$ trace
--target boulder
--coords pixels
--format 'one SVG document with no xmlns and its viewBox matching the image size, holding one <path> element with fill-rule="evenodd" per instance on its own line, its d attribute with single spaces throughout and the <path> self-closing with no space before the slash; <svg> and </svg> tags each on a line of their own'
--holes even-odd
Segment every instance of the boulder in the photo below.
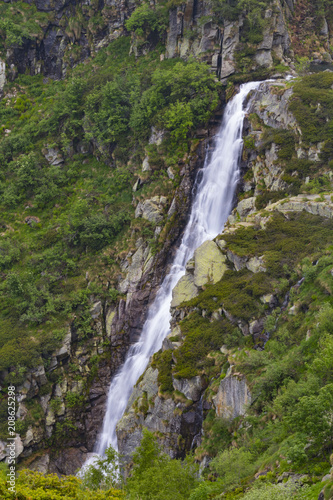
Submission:
<svg viewBox="0 0 333 500">
<path fill-rule="evenodd" d="M 193 276 L 190 274 L 185 274 L 178 282 L 174 288 L 172 292 L 172 299 L 171 306 L 172 308 L 177 307 L 183 302 L 190 300 L 198 295 L 198 289 L 195 285 Z"/>
<path fill-rule="evenodd" d="M 241 219 L 244 218 L 255 210 L 255 205 L 256 197 L 251 197 L 243 200 L 239 202 L 236 208 L 237 212 L 241 218 Z"/>
<path fill-rule="evenodd" d="M 44 365 L 39 365 L 39 366 L 32 370 L 31 369 L 31 373 L 33 377 L 36 381 L 39 386 L 45 385 L 48 381 L 46 376 L 45 371 Z"/>
<path fill-rule="evenodd" d="M 99 317 L 101 315 L 102 311 L 102 305 L 101 301 L 98 301 L 97 303 L 96 301 L 90 309 L 90 313 L 93 319 L 95 319 Z"/>
<path fill-rule="evenodd" d="M 146 156 L 143 161 L 142 166 L 142 172 L 150 171 L 151 169 L 149 163 L 148 156 Z"/>
<path fill-rule="evenodd" d="M 43 151 L 44 156 L 51 165 L 56 166 L 61 164 L 65 161 L 64 160 L 61 154 L 58 149 L 59 148 L 55 148 L 49 147 L 47 146 Z"/>
<path fill-rule="evenodd" d="M 247 269 L 254 273 L 261 272 L 265 272 L 266 270 L 266 268 L 264 262 L 264 256 L 256 257 L 257 256 L 254 257 L 249 259 L 246 264 Z"/>
<path fill-rule="evenodd" d="M 21 437 L 18 435 L 16 435 L 16 437 L 14 441 L 15 443 L 15 456 L 16 458 L 20 456 L 22 453 L 24 449 L 24 446 Z"/>
<path fill-rule="evenodd" d="M 212 283 L 216 283 L 220 281 L 227 268 L 226 261 L 226 257 L 220 250 L 217 244 L 213 241 L 206 241 L 199 247 L 197 249 L 194 254 L 195 265 L 194 270 L 194 283 L 198 288 L 209 282 Z"/>
</svg>

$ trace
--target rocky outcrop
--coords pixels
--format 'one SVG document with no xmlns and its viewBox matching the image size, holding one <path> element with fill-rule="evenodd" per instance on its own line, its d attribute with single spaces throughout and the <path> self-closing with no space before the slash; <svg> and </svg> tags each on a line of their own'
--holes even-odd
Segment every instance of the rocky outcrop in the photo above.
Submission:
<svg viewBox="0 0 333 500">
<path fill-rule="evenodd" d="M 238 70 L 236 54 L 241 50 L 241 41 L 244 28 L 244 13 L 242 13 L 236 21 L 215 22 L 217 17 L 210 3 L 203 0 L 196 2 L 189 1 L 170 10 L 169 25 L 165 54 L 167 58 L 178 57 L 186 58 L 194 56 L 208 62 L 223 82 Z M 253 57 L 251 70 L 272 67 L 274 58 L 286 64 L 290 64 L 290 39 L 286 20 L 291 16 L 291 10 L 284 2 L 274 1 L 267 8 L 265 12 L 265 24 L 262 41 L 258 43 Z"/>
<path fill-rule="evenodd" d="M 124 22 L 131 14 L 135 8 L 135 2 L 128 0 L 121 2 L 114 2 L 104 1 L 100 2 L 75 0 L 70 2 L 59 0 L 52 1 L 48 0 L 34 0 L 29 4 L 34 3 L 38 12 L 43 14 L 42 21 L 38 23 L 41 31 L 37 34 L 32 34 L 30 38 L 23 38 L 22 44 L 17 44 L 7 48 L 6 59 L 11 78 L 15 78 L 18 73 L 42 74 L 50 78 L 59 79 L 65 76 L 68 68 L 72 67 L 82 61 L 125 33 Z"/>
<path fill-rule="evenodd" d="M 197 295 L 200 288 L 207 283 L 215 283 L 221 279 L 227 267 L 226 262 L 226 258 L 217 244 L 213 241 L 205 241 L 194 253 L 194 257 L 187 263 L 185 276 L 181 278 L 173 290 L 171 307 L 174 308 L 178 306 L 183 302 L 189 300 Z"/>
<path fill-rule="evenodd" d="M 230 375 L 225 377 L 220 383 L 216 395 L 212 398 L 216 413 L 219 418 L 223 418 L 227 420 L 231 420 L 240 416 L 245 415 L 247 409 L 251 402 L 251 395 L 244 376 Z"/>
<path fill-rule="evenodd" d="M 154 298 L 186 222 L 191 200 L 192 187 L 197 168 L 203 163 L 206 147 L 203 139 L 194 152 L 179 163 L 181 181 L 170 197 L 162 196 L 144 199 L 137 204 L 137 218 L 144 218 L 155 227 L 154 237 L 157 242 L 161 239 L 160 250 L 154 253 L 146 239 L 140 235 L 131 250 L 120 260 L 114 299 L 102 299 L 94 294 L 90 298 L 91 333 L 84 339 L 79 338 L 75 322 L 69 326 L 60 346 L 53 352 L 47 365 L 42 364 L 26 374 L 24 383 L 18 389 L 20 406 L 18 415 L 24 426 L 25 418 L 30 418 L 26 400 L 31 399 L 40 412 L 38 425 L 33 424 L 21 432 L 20 460 L 27 461 L 35 470 L 50 471 L 60 474 L 74 473 L 94 446 L 98 432 L 101 427 L 105 409 L 106 395 L 112 375 L 122 363 L 130 344 L 137 340 L 145 320 L 148 306 Z M 171 421 L 176 405 L 161 398 L 156 394 L 155 408 L 148 419 L 152 429 L 159 429 L 161 416 L 165 411 L 170 414 L 171 427 L 163 426 L 163 432 L 170 433 L 169 450 L 175 449 L 181 428 L 185 425 L 182 420 Z M 59 152 L 48 146 L 44 153 L 50 165 L 59 160 Z M 47 455 L 42 454 L 46 441 L 52 445 Z M 162 217 L 149 220 L 156 207 Z M 53 453 L 52 442 L 62 450 L 57 454 Z M 5 377 L 7 373 L 1 373 L 1 378 Z M 6 451 L 2 450 L 3 458 Z"/>
<path fill-rule="evenodd" d="M 273 203 L 266 208 L 269 212 L 272 211 L 277 210 L 283 213 L 292 212 L 300 212 L 305 211 L 314 215 L 318 215 L 322 217 L 329 218 L 333 218 L 333 204 L 332 199 L 333 193 L 327 193 L 329 194 L 315 195 L 300 195 L 286 199 Z"/>
</svg>

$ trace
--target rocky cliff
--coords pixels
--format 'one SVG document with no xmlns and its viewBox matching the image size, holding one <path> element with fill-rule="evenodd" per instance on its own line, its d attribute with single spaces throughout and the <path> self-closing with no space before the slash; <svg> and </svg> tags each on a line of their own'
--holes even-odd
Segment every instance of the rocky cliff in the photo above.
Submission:
<svg viewBox="0 0 333 500">
<path fill-rule="evenodd" d="M 5 2 L 1 9 L 4 19 L 12 18 L 15 26 L 1 23 L 0 66 L 2 157 L 10 165 L 0 182 L 20 171 L 29 190 L 36 189 L 29 176 L 29 164 L 12 163 L 33 147 L 23 139 L 10 140 L 26 120 L 33 124 L 28 133 L 35 137 L 38 177 L 44 168 L 51 172 L 42 181 L 53 189 L 61 168 L 71 180 L 77 168 L 89 187 L 75 186 L 75 196 L 89 199 L 89 211 L 100 203 L 100 213 L 109 218 L 115 198 L 123 188 L 126 193 L 113 210 L 130 206 L 131 226 L 103 250 L 87 245 L 77 246 L 83 266 L 71 276 L 72 259 L 66 254 L 67 268 L 52 276 L 48 256 L 39 257 L 40 245 L 56 242 L 59 233 L 67 244 L 80 245 L 80 205 L 67 216 L 74 234 L 62 229 L 63 222 L 55 199 L 53 226 L 47 226 L 48 206 L 38 213 L 39 193 L 16 208 L 13 191 L 6 194 L 6 212 L 2 226 L 5 236 L 25 228 L 20 243 L 41 228 L 41 242 L 29 250 L 30 265 L 41 280 L 50 278 L 56 290 L 75 290 L 85 290 L 86 297 L 75 296 L 73 312 L 52 326 L 57 345 L 44 345 L 33 368 L 12 363 L 0 372 L 3 384 L 15 375 L 19 391 L 17 454 L 29 467 L 63 474 L 74 473 L 93 448 L 103 417 L 109 380 L 124 360 L 128 347 L 137 340 L 148 310 L 172 259 L 188 216 L 194 176 L 203 163 L 205 152 L 222 117 L 224 100 L 230 98 L 242 81 L 272 77 L 253 98 L 244 129 L 244 148 L 241 164 L 242 175 L 234 207 L 224 234 L 198 248 L 188 263 L 186 273 L 174 289 L 172 307 L 172 331 L 137 384 L 117 431 L 120 450 L 130 465 L 132 453 L 140 442 L 143 426 L 154 432 L 171 457 L 183 457 L 192 448 L 204 465 L 211 459 L 216 421 L 228 428 L 227 441 L 241 426 L 242 419 L 255 407 L 259 390 L 241 358 L 248 351 L 262 352 L 280 318 L 292 318 L 307 302 L 299 299 L 305 257 L 321 260 L 327 250 L 332 213 L 331 186 L 332 147 L 328 96 L 332 84 L 330 72 L 323 73 L 322 92 L 314 95 L 313 88 L 318 82 L 284 80 L 283 75 L 302 70 L 299 56 L 310 55 L 317 62 L 331 63 L 332 18 L 321 13 L 313 27 L 317 34 L 305 50 L 298 42 L 308 28 L 298 31 L 299 5 L 290 1 L 267 2 L 261 14 L 244 7 L 226 13 L 218 2 L 190 1 L 175 5 L 150 4 L 151 12 L 161 12 L 163 19 L 157 27 L 145 20 L 126 24 L 137 7 L 132 2 L 57 1 Z M 109 116 L 119 115 L 117 86 L 102 95 L 92 95 L 110 81 L 110 73 L 125 73 L 125 66 L 136 67 L 139 74 L 155 63 L 167 70 L 168 58 L 192 62 L 193 58 L 206 64 L 224 88 L 204 102 L 215 102 L 199 127 L 187 119 L 185 136 L 188 144 L 175 151 L 175 137 L 180 143 L 184 133 L 173 134 L 174 114 L 165 115 L 164 122 L 149 123 L 149 134 L 122 139 L 124 116 L 104 135 L 95 122 L 105 119 L 100 128 L 109 127 Z M 37 125 L 52 115 L 45 104 L 54 99 L 68 81 L 73 81 L 74 92 L 64 93 L 65 113 L 57 112 L 59 127 L 49 120 L 47 136 Z M 35 341 L 52 311 L 63 311 L 55 304 L 40 322 L 36 311 L 32 319 L 14 319 L 29 329 L 29 342 Z M 7 261 L 1 263 L 8 288 L 18 302 L 21 293 L 16 271 L 7 271 Z M 134 79 L 122 82 L 134 102 L 149 94 L 146 87 L 135 88 Z M 88 72 L 91 79 L 86 87 L 93 92 L 82 116 L 75 113 L 84 106 L 78 97 Z M 120 173 L 111 195 L 100 190 L 112 170 Z M 153 120 L 142 104 L 129 127 L 144 128 L 143 116 Z M 307 230 L 322 240 L 317 249 L 305 239 Z M 15 266 L 19 256 L 5 247 L 5 255 Z M 110 104 L 112 112 L 105 117 L 95 111 Z M 127 112 L 130 104 L 121 94 L 119 107 Z M 115 65 L 104 71 L 107 57 L 116 60 Z M 0 442 L 1 459 L 6 456 L 5 444 Z M 156 88 L 161 81 L 156 72 L 153 83 Z M 106 228 L 97 225 L 94 238 Z M 45 304 L 40 298 L 36 309 L 41 311 Z M 63 180 L 61 191 L 71 193 Z M 306 251 L 293 252 L 299 246 L 306 245 Z M 131 176 L 123 181 L 124 168 Z M 280 238 L 289 244 L 279 247 Z M 39 287 L 46 296 L 44 281 Z M 67 127 L 67 115 L 74 119 Z M 157 99 L 148 105 L 157 107 Z M 37 267 L 44 258 L 45 267 Z M 59 325 L 66 330 L 60 336 Z"/>
<path fill-rule="evenodd" d="M 278 80 L 263 84 L 254 96 L 249 110 L 245 132 L 242 170 L 244 174 L 239 189 L 238 202 L 230 216 L 223 234 L 199 247 L 188 264 L 186 273 L 173 290 L 172 313 L 172 329 L 160 353 L 156 354 L 134 392 L 126 413 L 118 424 L 117 431 L 120 452 L 129 460 L 141 440 L 143 426 L 154 432 L 172 457 L 183 456 L 187 451 L 197 448 L 197 456 L 205 464 L 210 455 L 210 444 L 212 433 L 212 421 L 220 421 L 234 429 L 228 422 L 243 422 L 238 418 L 247 414 L 256 398 L 253 394 L 256 381 L 246 379 L 246 370 L 239 370 L 241 355 L 235 346 L 244 344 L 256 350 L 263 350 L 280 317 L 296 315 L 300 305 L 297 299 L 298 291 L 304 281 L 299 266 L 304 254 L 300 248 L 300 240 L 308 242 L 306 234 L 299 232 L 302 225 L 330 227 L 333 214 L 331 183 L 327 182 L 325 195 L 311 194 L 317 178 L 325 176 L 331 180 L 330 170 L 320 152 L 327 143 L 307 143 L 302 130 L 291 110 L 295 98 L 292 81 Z M 318 260 L 324 255 L 329 238 L 317 247 L 309 243 L 308 252 L 316 248 Z M 275 277 L 285 274 L 286 279 L 278 283 Z M 201 344 L 200 332 L 205 331 L 205 342 Z M 286 244 L 277 244 L 280 237 Z M 331 82 L 331 73 L 326 74 Z M 308 166 L 303 171 L 301 165 Z"/>
</svg>

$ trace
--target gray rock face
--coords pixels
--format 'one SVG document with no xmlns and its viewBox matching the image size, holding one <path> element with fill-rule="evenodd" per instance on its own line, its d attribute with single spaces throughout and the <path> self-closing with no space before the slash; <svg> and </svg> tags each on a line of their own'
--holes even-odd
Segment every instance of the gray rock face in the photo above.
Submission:
<svg viewBox="0 0 333 500">
<path fill-rule="evenodd" d="M 236 66 L 234 57 L 237 46 L 239 43 L 240 33 L 239 29 L 242 23 L 241 19 L 237 22 L 232 22 L 226 21 L 224 25 L 223 39 L 222 48 L 222 61 L 220 78 L 222 80 L 226 78 L 235 72 Z"/>
<path fill-rule="evenodd" d="M 0 59 L 0 96 L 6 81 L 6 66 L 5 62 Z"/>
<path fill-rule="evenodd" d="M 246 413 L 246 409 L 251 402 L 251 394 L 244 378 L 239 378 L 233 374 L 224 378 L 220 383 L 217 394 L 213 399 L 213 403 L 216 411 L 217 416 L 229 420 L 231 420 Z"/>
<path fill-rule="evenodd" d="M 194 401 L 199 401 L 204 385 L 201 376 L 197 376 L 190 379 L 174 379 L 173 384 L 174 388 L 179 391 L 185 395 L 187 399 Z"/>
<path fill-rule="evenodd" d="M 78 0 L 32 0 L 28 3 L 34 3 L 38 10 L 47 14 L 47 21 L 42 27 L 43 33 L 29 39 L 25 39 L 21 45 L 7 51 L 7 61 L 8 67 L 14 66 L 20 74 L 28 71 L 31 75 L 41 73 L 50 78 L 59 79 L 63 78 L 66 74 L 67 69 L 84 60 L 102 47 L 107 45 L 113 40 L 124 34 L 124 21 L 129 18 L 135 7 L 134 1 L 128 0 L 121 2 L 112 2 L 106 1 L 99 4 L 90 0 L 82 2 Z M 104 23 L 97 31 L 91 32 L 89 28 L 89 19 L 100 13 Z M 87 28 L 72 29 L 69 20 L 79 15 L 84 17 Z M 73 44 L 78 50 L 72 51 Z"/>
<path fill-rule="evenodd" d="M 148 199 L 143 202 L 140 202 L 137 206 L 135 213 L 135 218 L 141 217 L 155 224 L 161 223 L 163 220 L 163 211 L 165 203 L 163 197 L 156 196 L 151 199 Z"/>
<path fill-rule="evenodd" d="M 270 205 L 270 206 L 266 208 L 270 211 L 273 210 L 278 210 L 283 213 L 291 211 L 301 212 L 304 210 L 314 215 L 318 215 L 322 217 L 331 218 L 333 217 L 333 208 L 332 197 L 333 193 L 328 194 L 322 195 L 322 200 L 318 199 L 318 195 L 299 195 L 295 197 L 290 198 L 286 200 L 282 200 Z"/>
<path fill-rule="evenodd" d="M 295 129 L 297 127 L 297 123 L 292 113 L 288 111 L 288 104 L 293 92 L 292 89 L 287 89 L 283 92 L 279 93 L 274 92 L 278 83 L 263 83 L 261 87 L 261 91 L 252 102 L 248 113 L 257 113 L 266 125 L 275 128 Z M 280 86 L 282 90 L 284 85 Z"/>
</svg>

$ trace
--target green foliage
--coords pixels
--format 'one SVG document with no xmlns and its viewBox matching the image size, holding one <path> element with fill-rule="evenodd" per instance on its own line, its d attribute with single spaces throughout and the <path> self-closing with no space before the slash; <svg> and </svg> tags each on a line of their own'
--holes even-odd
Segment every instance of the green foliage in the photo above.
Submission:
<svg viewBox="0 0 333 500">
<path fill-rule="evenodd" d="M 277 485 L 261 481 L 256 481 L 253 487 L 241 498 L 247 500 L 272 500 L 273 498 L 277 500 L 291 500 L 295 498 L 295 493 L 300 487 L 295 483 L 290 482 Z"/>
<path fill-rule="evenodd" d="M 41 31 L 41 26 L 46 22 L 48 18 L 47 14 L 38 11 L 35 4 L 29 5 L 22 1 L 18 1 L 13 4 L 2 3 L 0 7 L 0 48 L 9 48 L 13 46 L 18 46 L 22 44 L 24 39 L 30 39 L 37 36 Z"/>
<path fill-rule="evenodd" d="M 133 456 L 134 466 L 130 477 L 127 482 L 126 491 L 129 499 L 153 500 L 187 500 L 191 492 L 198 484 L 197 476 L 198 468 L 191 457 L 187 457 L 182 463 L 180 460 L 173 460 L 167 455 L 162 452 L 155 439 L 152 433 L 143 428 L 143 437 L 140 445 L 135 452 Z"/>
<path fill-rule="evenodd" d="M 253 455 L 247 450 L 240 448 L 231 448 L 220 452 L 213 460 L 210 465 L 212 469 L 223 481 L 224 486 L 228 488 L 232 486 L 234 487 L 240 484 L 240 481 L 244 478 L 253 474 L 256 468 Z"/>
<path fill-rule="evenodd" d="M 271 290 L 271 285 L 265 273 L 261 272 L 255 274 L 245 269 L 238 272 L 229 270 L 225 272 L 222 280 L 218 283 L 214 285 L 207 285 L 206 290 L 199 296 L 189 301 L 189 305 L 194 306 L 198 306 L 202 309 L 207 309 L 212 312 L 222 305 L 233 316 L 247 320 L 252 317 L 260 315 L 263 311 L 263 305 L 259 298 L 267 293 Z"/>
<path fill-rule="evenodd" d="M 134 106 L 131 118 L 131 126 L 134 131 L 140 131 L 142 127 L 146 128 L 152 123 L 160 127 L 167 127 L 174 141 L 184 142 L 188 132 L 192 127 L 196 128 L 206 122 L 218 103 L 218 86 L 209 72 L 208 67 L 193 60 L 188 63 L 178 62 L 171 68 L 157 68 L 152 75 L 152 86 L 144 92 Z"/>
<path fill-rule="evenodd" d="M 77 393 L 70 392 L 66 392 L 66 406 L 69 408 L 78 408 L 82 407 L 85 403 L 86 401 L 86 397 Z"/>
<path fill-rule="evenodd" d="M 176 363 L 173 370 L 175 378 L 190 378 L 201 372 L 208 370 L 215 361 L 207 358 L 207 354 L 212 351 L 218 350 L 226 341 L 226 336 L 233 333 L 233 327 L 229 322 L 223 319 L 210 322 L 207 318 L 203 318 L 198 312 L 194 312 L 181 322 L 181 330 L 185 338 L 182 344 L 175 353 Z"/>
<path fill-rule="evenodd" d="M 24 470 L 20 472 L 16 481 L 16 493 L 12 493 L 8 488 L 8 484 L 6 484 L 6 476 L 7 470 L 3 470 L 0 475 L 0 492 L 2 500 L 14 500 L 18 498 L 21 500 L 59 500 L 63 499 L 70 500 L 123 500 L 125 497 L 123 492 L 118 489 L 111 488 L 106 491 L 100 490 L 90 490 L 85 487 L 80 479 L 74 476 L 68 476 L 60 478 L 55 474 L 44 474 L 30 470 Z"/>
<path fill-rule="evenodd" d="M 160 351 L 154 355 L 152 362 L 152 368 L 158 368 L 158 383 L 160 391 L 164 393 L 172 393 L 174 389 L 173 387 L 172 372 L 172 350 L 166 350 L 164 351 Z"/>
<path fill-rule="evenodd" d="M 143 2 L 133 13 L 130 18 L 126 21 L 125 25 L 128 30 L 134 32 L 141 37 L 149 35 L 152 32 L 157 32 L 159 33 L 165 31 L 167 27 L 168 16 L 167 10 L 162 7 L 158 6 L 154 9 L 149 5 Z"/>
<path fill-rule="evenodd" d="M 313 143 L 326 141 L 326 148 L 332 142 L 331 136 L 333 115 L 333 92 L 332 88 L 333 80 L 333 74 L 328 72 L 309 75 L 304 77 L 294 84 L 294 96 L 289 107 L 294 114 L 302 130 L 302 140 L 307 143 Z"/>
<path fill-rule="evenodd" d="M 121 480 L 119 460 L 120 458 L 118 453 L 110 446 L 105 450 L 105 458 L 98 456 L 96 456 L 93 463 L 86 467 L 84 469 L 81 475 L 83 486 L 88 489 L 93 491 L 102 490 L 108 490 L 111 488 L 119 488 L 121 485 Z"/>
</svg>

